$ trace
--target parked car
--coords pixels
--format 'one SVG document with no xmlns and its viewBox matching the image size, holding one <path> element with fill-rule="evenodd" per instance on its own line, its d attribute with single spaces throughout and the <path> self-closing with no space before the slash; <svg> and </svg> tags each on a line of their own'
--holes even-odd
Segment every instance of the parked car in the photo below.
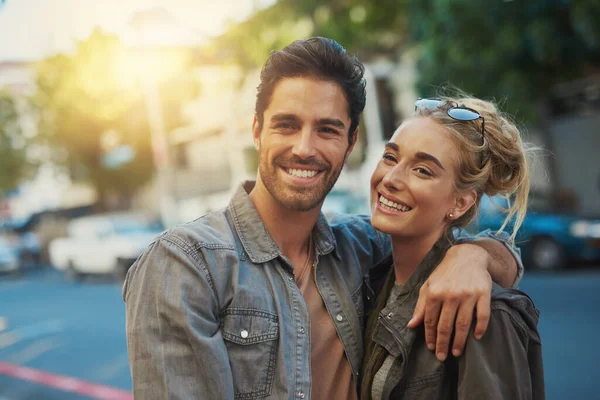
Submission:
<svg viewBox="0 0 600 400">
<path fill-rule="evenodd" d="M 0 235 L 0 273 L 12 273 L 16 274 L 20 273 L 21 269 L 21 265 L 19 259 L 19 252 L 18 247 L 12 245 L 10 241 Z"/>
<path fill-rule="evenodd" d="M 41 245 L 39 237 L 37 233 L 28 231 L 21 234 L 20 239 L 20 260 L 22 264 L 41 264 Z"/>
<path fill-rule="evenodd" d="M 567 267 L 573 261 L 600 261 L 600 217 L 596 218 L 569 212 L 566 208 L 556 204 L 556 197 L 551 194 L 532 193 L 528 213 L 516 237 L 516 243 L 521 249 L 525 268 L 544 270 L 555 270 Z M 503 223 L 505 214 L 498 207 L 507 207 L 507 200 L 499 197 L 489 198 L 485 196 L 481 199 L 480 212 L 480 218 L 474 226 L 479 229 L 485 229 L 498 230 Z M 510 232 L 513 226 L 510 222 L 506 228 Z"/>
<path fill-rule="evenodd" d="M 365 199 L 357 195 L 345 190 L 338 190 L 334 189 L 326 197 L 322 207 L 322 211 L 326 217 L 335 214 L 362 214 L 369 215 L 370 213 L 368 199 Z"/>
<path fill-rule="evenodd" d="M 141 253 L 162 230 L 162 226 L 143 216 L 132 214 L 108 214 L 85 217 L 72 220 L 67 227 L 68 236 L 64 238 L 59 238 L 52 241 L 49 246 L 49 253 L 51 264 L 56 268 L 65 272 L 69 278 L 76 279 L 85 274 L 111 274 L 121 279 Z"/>
</svg>

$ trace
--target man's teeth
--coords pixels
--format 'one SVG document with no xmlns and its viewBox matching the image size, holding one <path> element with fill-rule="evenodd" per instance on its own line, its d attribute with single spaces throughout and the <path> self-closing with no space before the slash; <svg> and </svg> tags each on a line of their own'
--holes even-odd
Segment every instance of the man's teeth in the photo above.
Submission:
<svg viewBox="0 0 600 400">
<path fill-rule="evenodd" d="M 412 209 L 411 208 L 394 202 L 389 200 L 383 196 L 381 194 L 380 196 L 380 203 L 390 208 L 391 208 L 404 212 L 410 211 Z"/>
<path fill-rule="evenodd" d="M 304 178 L 309 178 L 314 177 L 317 173 L 317 171 L 311 170 L 290 169 L 287 169 L 288 174 L 292 175 L 292 176 Z"/>
</svg>

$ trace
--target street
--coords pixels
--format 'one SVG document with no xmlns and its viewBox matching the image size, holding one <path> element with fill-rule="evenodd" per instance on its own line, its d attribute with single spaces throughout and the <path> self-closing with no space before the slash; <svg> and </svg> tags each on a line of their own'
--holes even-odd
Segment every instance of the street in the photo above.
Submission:
<svg viewBox="0 0 600 400">
<path fill-rule="evenodd" d="M 0 400 L 49 399 L 131 399 L 131 383 L 127 360 L 124 330 L 124 305 L 122 301 L 120 284 L 99 278 L 88 279 L 80 283 L 66 282 L 62 274 L 49 268 L 28 269 L 22 277 L 0 277 Z M 600 378 L 597 362 L 599 352 L 596 340 L 600 327 L 600 269 L 586 269 L 553 274 L 527 273 L 520 287 L 533 298 L 541 313 L 540 328 L 543 342 L 547 400 L 575 399 L 600 399 L 596 385 Z"/>
<path fill-rule="evenodd" d="M 17 379 L 0 372 L 0 399 L 20 400 L 25 399 L 74 399 L 123 397 L 116 392 L 110 393 L 109 389 L 132 390 L 128 365 L 124 329 L 125 317 L 120 285 L 97 278 L 78 283 L 66 282 L 62 274 L 49 268 L 26 271 L 22 278 L 6 278 L 0 282 L 0 324 L 4 325 L 0 333 L 0 360 L 9 364 L 30 367 L 34 370 L 82 380 L 84 382 L 66 382 L 65 390 L 58 390 L 65 383 L 58 377 L 49 380 L 52 386 L 32 383 L 30 379 Z M 85 388 L 87 383 L 96 383 L 107 387 L 96 387 L 98 395 L 88 397 L 74 393 L 78 383 Z"/>
</svg>

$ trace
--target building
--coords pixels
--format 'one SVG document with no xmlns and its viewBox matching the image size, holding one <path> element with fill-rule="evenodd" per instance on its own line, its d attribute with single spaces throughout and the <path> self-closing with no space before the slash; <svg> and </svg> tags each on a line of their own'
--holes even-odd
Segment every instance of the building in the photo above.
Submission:
<svg viewBox="0 0 600 400">
<path fill-rule="evenodd" d="M 555 166 L 555 188 L 572 198 L 572 211 L 588 215 L 600 216 L 600 129 L 600 73 L 583 79 L 556 86 L 552 92 L 552 96 L 550 100 L 550 118 L 549 129 L 550 149 L 554 154 Z"/>
</svg>

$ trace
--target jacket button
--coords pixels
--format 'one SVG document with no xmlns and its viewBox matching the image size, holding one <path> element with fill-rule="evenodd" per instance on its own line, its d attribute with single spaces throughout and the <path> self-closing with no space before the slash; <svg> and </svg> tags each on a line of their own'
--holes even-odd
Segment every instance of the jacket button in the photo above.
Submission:
<svg viewBox="0 0 600 400">
<path fill-rule="evenodd" d="M 247 330 L 242 330 L 240 333 L 241 337 L 244 338 L 244 339 L 248 337 L 249 333 Z"/>
<path fill-rule="evenodd" d="M 343 320 L 343 318 L 341 314 L 339 314 L 336 316 L 336 320 L 339 322 L 342 322 Z"/>
<path fill-rule="evenodd" d="M 304 334 L 305 332 L 305 330 L 302 326 L 299 331 L 300 331 L 301 334 Z"/>
<path fill-rule="evenodd" d="M 391 319 L 393 317 L 393 313 L 391 312 L 387 314 L 387 319 Z"/>
<path fill-rule="evenodd" d="M 305 395 L 303 391 L 299 391 L 297 394 L 297 395 L 300 399 L 304 399 L 305 397 Z"/>
</svg>

